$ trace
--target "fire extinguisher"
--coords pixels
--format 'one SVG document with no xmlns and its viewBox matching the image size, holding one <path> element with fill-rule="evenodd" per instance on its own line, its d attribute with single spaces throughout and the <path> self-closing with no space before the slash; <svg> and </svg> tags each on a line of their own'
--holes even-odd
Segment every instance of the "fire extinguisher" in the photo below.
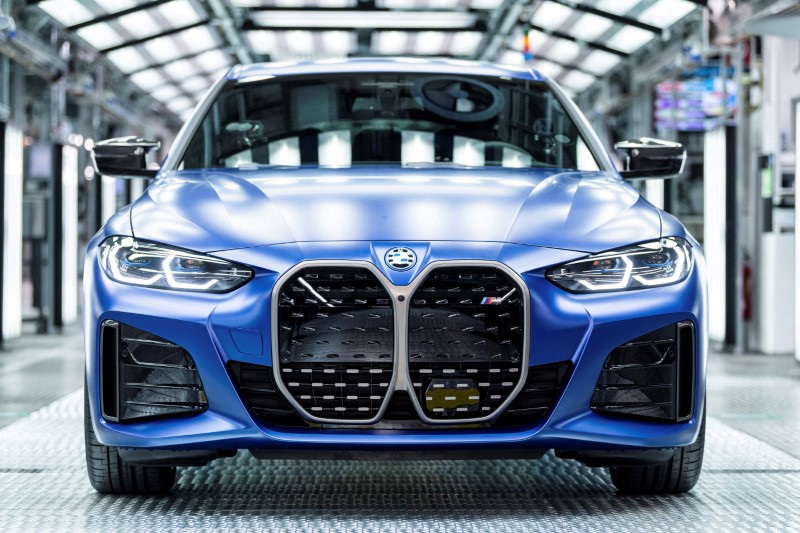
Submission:
<svg viewBox="0 0 800 533">
<path fill-rule="evenodd" d="M 744 260 L 742 267 L 742 299 L 743 297 L 742 306 L 742 317 L 745 322 L 751 320 L 752 308 L 751 296 L 752 292 L 752 269 L 747 259 Z"/>
</svg>

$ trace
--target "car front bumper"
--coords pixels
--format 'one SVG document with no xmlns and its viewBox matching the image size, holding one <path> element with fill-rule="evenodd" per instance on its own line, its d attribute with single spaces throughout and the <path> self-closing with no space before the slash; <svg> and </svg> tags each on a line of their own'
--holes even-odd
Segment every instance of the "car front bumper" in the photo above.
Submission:
<svg viewBox="0 0 800 533">
<path fill-rule="evenodd" d="M 570 294 L 544 279 L 547 267 L 584 256 L 581 252 L 498 243 L 433 242 L 429 243 L 300 243 L 216 252 L 217 256 L 255 267 L 256 275 L 248 284 L 228 294 L 207 294 L 151 289 L 112 282 L 100 269 L 96 256 L 100 235 L 90 243 L 84 275 L 87 384 L 93 425 L 99 441 L 109 446 L 171 450 L 259 450 L 260 457 L 292 450 L 370 451 L 503 449 L 508 450 L 634 450 L 678 447 L 692 443 L 698 434 L 705 394 L 706 344 L 704 262 L 701 253 L 695 253 L 695 264 L 687 280 L 674 285 L 624 292 L 584 295 Z M 263 425 L 247 410 L 225 366 L 231 361 L 271 367 L 271 300 L 274 286 L 283 274 L 303 260 L 368 261 L 382 269 L 383 248 L 399 244 L 415 247 L 423 264 L 468 259 L 499 262 L 517 273 L 530 292 L 530 366 L 570 361 L 572 370 L 548 413 L 527 426 L 508 428 L 437 428 L 405 430 L 369 428 L 291 428 Z M 125 423 L 110 422 L 99 414 L 99 365 L 100 325 L 106 320 L 114 320 L 145 330 L 182 346 L 194 359 L 208 399 L 208 410 L 195 415 Z M 671 423 L 608 416 L 590 410 L 591 397 L 607 355 L 615 348 L 643 334 L 680 321 L 690 321 L 696 326 L 694 412 L 687 422 Z M 391 272 L 386 272 L 398 286 L 411 280 Z"/>
</svg>

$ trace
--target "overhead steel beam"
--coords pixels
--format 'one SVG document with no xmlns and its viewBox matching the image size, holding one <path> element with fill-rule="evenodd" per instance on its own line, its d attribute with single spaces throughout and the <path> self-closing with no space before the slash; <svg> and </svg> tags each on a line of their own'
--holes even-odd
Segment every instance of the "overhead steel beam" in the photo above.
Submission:
<svg viewBox="0 0 800 533">
<path fill-rule="evenodd" d="M 314 32 L 337 31 L 355 32 L 364 29 L 351 26 L 305 26 L 299 25 L 290 27 L 280 26 L 272 26 L 258 25 L 251 22 L 243 24 L 240 31 L 256 31 L 263 30 L 280 32 L 289 31 L 305 31 Z M 479 32 L 484 33 L 487 29 L 482 25 L 479 24 L 471 27 L 457 28 L 417 27 L 409 26 L 398 28 L 394 26 L 376 26 L 369 29 L 372 31 L 391 31 L 415 33 L 420 32 L 456 33 L 465 32 Z"/>
<path fill-rule="evenodd" d="M 626 59 L 631 54 L 626 53 L 596 42 L 582 40 L 567 33 L 555 30 L 550 30 L 540 26 L 531 24 L 530 27 L 543 33 L 559 38 L 572 41 L 586 46 L 593 49 L 607 52 Z"/>
<path fill-rule="evenodd" d="M 131 46 L 135 46 L 156 39 L 176 34 L 194 28 L 207 25 L 212 21 L 209 19 L 205 19 L 195 23 L 171 29 L 146 37 L 124 42 L 114 46 L 102 50 L 99 52 L 106 54 L 113 51 Z"/>
<path fill-rule="evenodd" d="M 242 39 L 237 29 L 238 23 L 233 17 L 231 8 L 227 0 L 208 0 L 208 4 L 212 11 L 214 17 L 214 21 L 217 25 L 224 38 L 233 49 L 235 55 L 239 63 L 252 63 L 254 54 L 248 42 Z"/>
<path fill-rule="evenodd" d="M 125 73 L 125 77 L 129 77 L 140 72 L 156 68 L 160 69 L 174 62 L 193 59 L 207 52 L 218 50 L 220 48 L 216 45 L 209 48 L 196 52 L 171 59 L 169 61 L 158 63 L 152 63 L 138 69 Z"/>
<path fill-rule="evenodd" d="M 478 49 L 478 59 L 487 60 L 492 60 L 497 59 L 500 51 L 504 46 L 506 41 L 514 29 L 519 23 L 522 12 L 528 1 L 524 0 L 506 0 L 490 19 L 484 39 Z"/>
<path fill-rule="evenodd" d="M 70 31 L 75 31 L 98 23 L 109 22 L 129 14 L 135 13 L 144 10 L 153 9 L 172 0 L 154 0 L 152 1 L 137 5 L 123 10 L 117 11 L 91 19 L 85 22 L 76 24 L 65 28 Z"/>
<path fill-rule="evenodd" d="M 660 36 L 663 32 L 663 28 L 642 22 L 634 18 L 615 14 L 581 3 L 579 3 L 569 0 L 548 0 L 553 2 L 570 8 L 574 10 L 602 17 L 620 24 L 636 27 L 653 33 Z"/>
</svg>

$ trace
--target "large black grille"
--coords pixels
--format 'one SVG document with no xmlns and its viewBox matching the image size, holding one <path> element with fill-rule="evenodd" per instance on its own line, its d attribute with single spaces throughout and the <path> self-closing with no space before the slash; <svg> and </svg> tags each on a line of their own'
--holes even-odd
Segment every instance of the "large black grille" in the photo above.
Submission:
<svg viewBox="0 0 800 533">
<path fill-rule="evenodd" d="M 524 370 L 525 303 L 523 289 L 501 268 L 477 266 L 449 266 L 434 269 L 416 290 L 411 299 L 409 312 L 408 365 L 414 394 L 426 417 L 437 420 L 454 420 L 477 419 L 492 416 L 515 391 Z"/>
<path fill-rule="evenodd" d="M 383 403 L 392 378 L 394 366 L 394 320 L 391 296 L 370 270 L 356 267 L 306 267 L 292 274 L 281 287 L 278 296 L 278 378 L 294 400 L 307 414 L 317 419 L 367 421 L 376 417 Z"/>
<path fill-rule="evenodd" d="M 650 332 L 618 347 L 610 353 L 604 364 L 591 401 L 591 407 L 594 411 L 616 415 L 679 422 L 690 419 L 693 412 L 695 353 L 694 324 L 689 321 L 682 321 Z"/>
<path fill-rule="evenodd" d="M 101 409 L 105 419 L 118 422 L 135 421 L 157 417 L 197 413 L 207 410 L 208 402 L 194 360 L 184 348 L 161 337 L 126 324 L 106 319 L 101 326 L 100 367 Z"/>
</svg>

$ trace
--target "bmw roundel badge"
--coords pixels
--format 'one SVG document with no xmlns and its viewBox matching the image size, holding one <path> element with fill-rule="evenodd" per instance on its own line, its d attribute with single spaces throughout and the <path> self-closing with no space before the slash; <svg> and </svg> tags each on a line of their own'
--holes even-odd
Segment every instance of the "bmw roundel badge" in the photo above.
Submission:
<svg viewBox="0 0 800 533">
<path fill-rule="evenodd" d="M 409 248 L 401 247 L 395 247 L 388 251 L 385 256 L 385 261 L 388 266 L 394 270 L 399 271 L 405 271 L 410 269 L 416 264 L 417 260 L 415 252 Z"/>
</svg>

